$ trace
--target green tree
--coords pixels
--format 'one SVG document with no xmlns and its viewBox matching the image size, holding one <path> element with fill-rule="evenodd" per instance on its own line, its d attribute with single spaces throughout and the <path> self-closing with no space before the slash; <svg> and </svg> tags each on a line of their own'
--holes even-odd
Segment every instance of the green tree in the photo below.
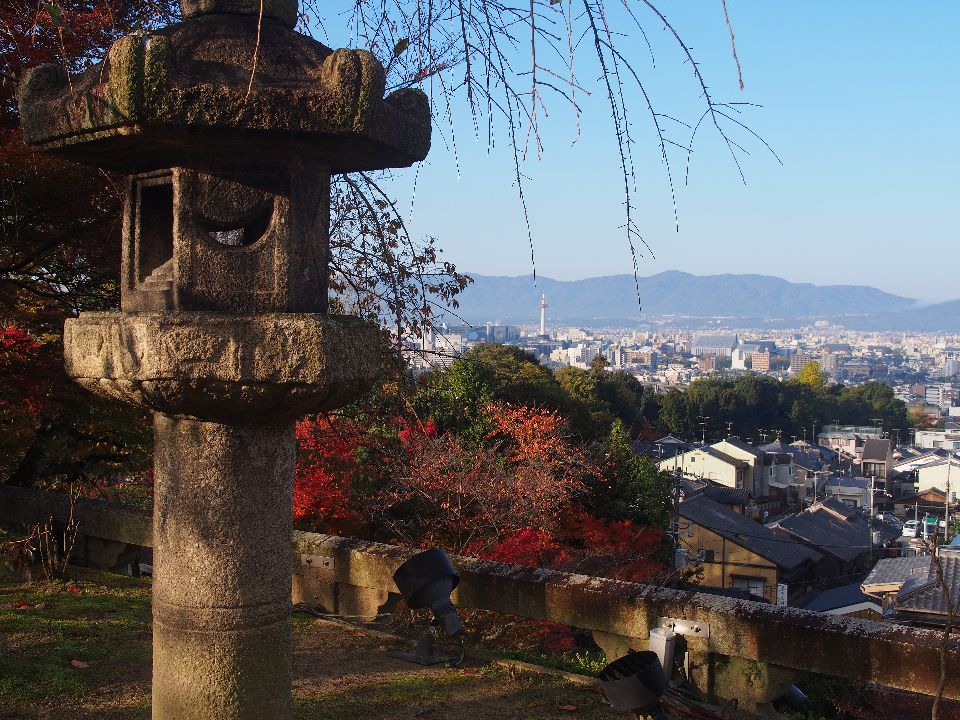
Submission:
<svg viewBox="0 0 960 720">
<path fill-rule="evenodd" d="M 676 390 L 670 390 L 660 398 L 659 411 L 659 425 L 665 430 L 681 438 L 692 436 L 692 429 L 688 421 L 688 410 L 687 393 Z"/>
<path fill-rule="evenodd" d="M 599 478 L 590 482 L 589 510 L 596 516 L 617 520 L 632 520 L 655 527 L 666 528 L 669 522 L 672 510 L 672 495 L 673 479 L 670 473 L 661 471 L 645 457 L 638 456 L 633 449 L 629 433 L 620 420 L 614 420 L 604 444 L 605 458 L 604 471 Z"/>
<path fill-rule="evenodd" d="M 486 405 L 493 400 L 559 411 L 566 416 L 575 415 L 575 404 L 547 368 L 543 367 L 532 354 L 514 346 L 495 344 L 478 344 L 446 368 L 432 373 L 419 388 L 413 400 L 416 411 L 423 418 L 433 418 L 442 430 L 455 433 L 474 443 L 481 443 L 490 429 L 486 413 Z"/>
<path fill-rule="evenodd" d="M 846 423 L 867 425 L 879 421 L 885 431 L 905 429 L 909 427 L 906 404 L 897 398 L 892 387 L 884 383 L 873 381 L 842 389 L 838 399 L 838 406 L 841 413 L 836 416 Z"/>
</svg>

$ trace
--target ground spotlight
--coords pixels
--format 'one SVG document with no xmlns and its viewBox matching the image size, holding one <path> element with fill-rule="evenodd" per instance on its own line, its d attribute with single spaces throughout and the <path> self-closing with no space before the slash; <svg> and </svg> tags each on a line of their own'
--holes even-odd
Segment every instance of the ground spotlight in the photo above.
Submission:
<svg viewBox="0 0 960 720">
<path fill-rule="evenodd" d="M 600 673 L 600 685 L 614 710 L 621 712 L 634 712 L 653 715 L 655 717 L 664 717 L 658 701 L 668 686 L 668 680 L 664 672 L 657 654 L 651 651 L 631 652 L 608 665 Z"/>
<path fill-rule="evenodd" d="M 792 684 L 788 686 L 787 691 L 784 697 L 784 701 L 791 710 L 799 711 L 807 707 L 810 702 L 808 696 L 804 693 L 795 685 Z"/>
<path fill-rule="evenodd" d="M 433 650 L 433 628 L 441 628 L 446 635 L 453 637 L 462 634 L 463 626 L 449 595 L 459 583 L 459 577 L 445 552 L 440 549 L 431 549 L 410 557 L 394 574 L 393 579 L 405 601 L 411 609 L 429 608 L 435 617 L 429 631 L 418 639 L 415 652 L 398 655 L 403 659 L 425 665 L 462 659 L 462 653 L 458 656 L 436 655 Z"/>
</svg>

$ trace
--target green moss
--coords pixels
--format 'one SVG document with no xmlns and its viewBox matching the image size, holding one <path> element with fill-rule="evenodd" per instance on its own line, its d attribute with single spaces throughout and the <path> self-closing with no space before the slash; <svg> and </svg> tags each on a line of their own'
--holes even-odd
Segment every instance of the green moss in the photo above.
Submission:
<svg viewBox="0 0 960 720">
<path fill-rule="evenodd" d="M 370 113 L 371 103 L 381 99 L 371 97 L 375 85 L 374 80 L 377 61 L 366 51 L 359 50 L 355 52 L 361 68 L 361 75 L 356 104 L 352 125 L 352 130 L 359 133 L 364 130 Z"/>
<path fill-rule="evenodd" d="M 169 38 L 161 35 L 147 37 L 144 60 L 143 81 L 143 94 L 144 110 L 149 114 L 152 109 L 158 106 L 163 97 L 167 84 L 167 77 L 168 67 L 172 50 Z"/>
<path fill-rule="evenodd" d="M 109 73 L 108 80 L 109 94 L 113 110 L 119 115 L 118 120 L 126 120 L 135 119 L 142 103 L 144 82 L 144 55 L 145 37 L 136 35 L 128 35 L 117 40 L 109 49 Z"/>
</svg>

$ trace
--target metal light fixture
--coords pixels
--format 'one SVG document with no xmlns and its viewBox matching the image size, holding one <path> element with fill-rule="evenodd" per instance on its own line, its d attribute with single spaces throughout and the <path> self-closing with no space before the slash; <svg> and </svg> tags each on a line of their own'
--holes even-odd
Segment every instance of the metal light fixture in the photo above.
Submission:
<svg viewBox="0 0 960 720">
<path fill-rule="evenodd" d="M 429 608 L 435 617 L 428 631 L 417 640 L 416 650 L 412 653 L 398 654 L 400 658 L 423 665 L 462 660 L 462 653 L 458 656 L 434 654 L 433 641 L 435 630 L 440 627 L 447 636 L 456 637 L 462 633 L 463 625 L 449 596 L 459 583 L 459 577 L 446 553 L 440 549 L 431 549 L 413 556 L 397 569 L 392 578 L 409 607 L 413 609 Z"/>
<path fill-rule="evenodd" d="M 657 654 L 651 651 L 631 652 L 607 665 L 600 673 L 600 685 L 614 710 L 621 712 L 634 712 L 651 715 L 655 718 L 665 718 L 659 701 L 668 686 L 668 680 L 664 672 Z"/>
</svg>

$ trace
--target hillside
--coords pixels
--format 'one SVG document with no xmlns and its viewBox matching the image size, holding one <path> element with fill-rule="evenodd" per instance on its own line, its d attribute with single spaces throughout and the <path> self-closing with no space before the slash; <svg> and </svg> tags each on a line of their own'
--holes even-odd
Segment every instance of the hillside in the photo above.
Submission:
<svg viewBox="0 0 960 720">
<path fill-rule="evenodd" d="M 639 295 L 632 275 L 619 275 L 564 282 L 540 276 L 534 283 L 532 276 L 511 277 L 474 275 L 475 283 L 463 293 L 459 315 L 471 322 L 529 323 L 538 321 L 540 295 L 545 292 L 549 306 L 548 316 L 553 322 L 597 320 L 636 319 L 658 315 L 677 315 L 707 318 L 753 318 L 761 320 L 805 318 L 835 318 L 839 316 L 881 315 L 908 321 L 917 312 L 914 300 L 890 294 L 868 286 L 843 285 L 819 286 L 808 283 L 792 283 L 780 278 L 760 275 L 731 275 L 696 276 L 676 270 L 639 278 Z"/>
</svg>

